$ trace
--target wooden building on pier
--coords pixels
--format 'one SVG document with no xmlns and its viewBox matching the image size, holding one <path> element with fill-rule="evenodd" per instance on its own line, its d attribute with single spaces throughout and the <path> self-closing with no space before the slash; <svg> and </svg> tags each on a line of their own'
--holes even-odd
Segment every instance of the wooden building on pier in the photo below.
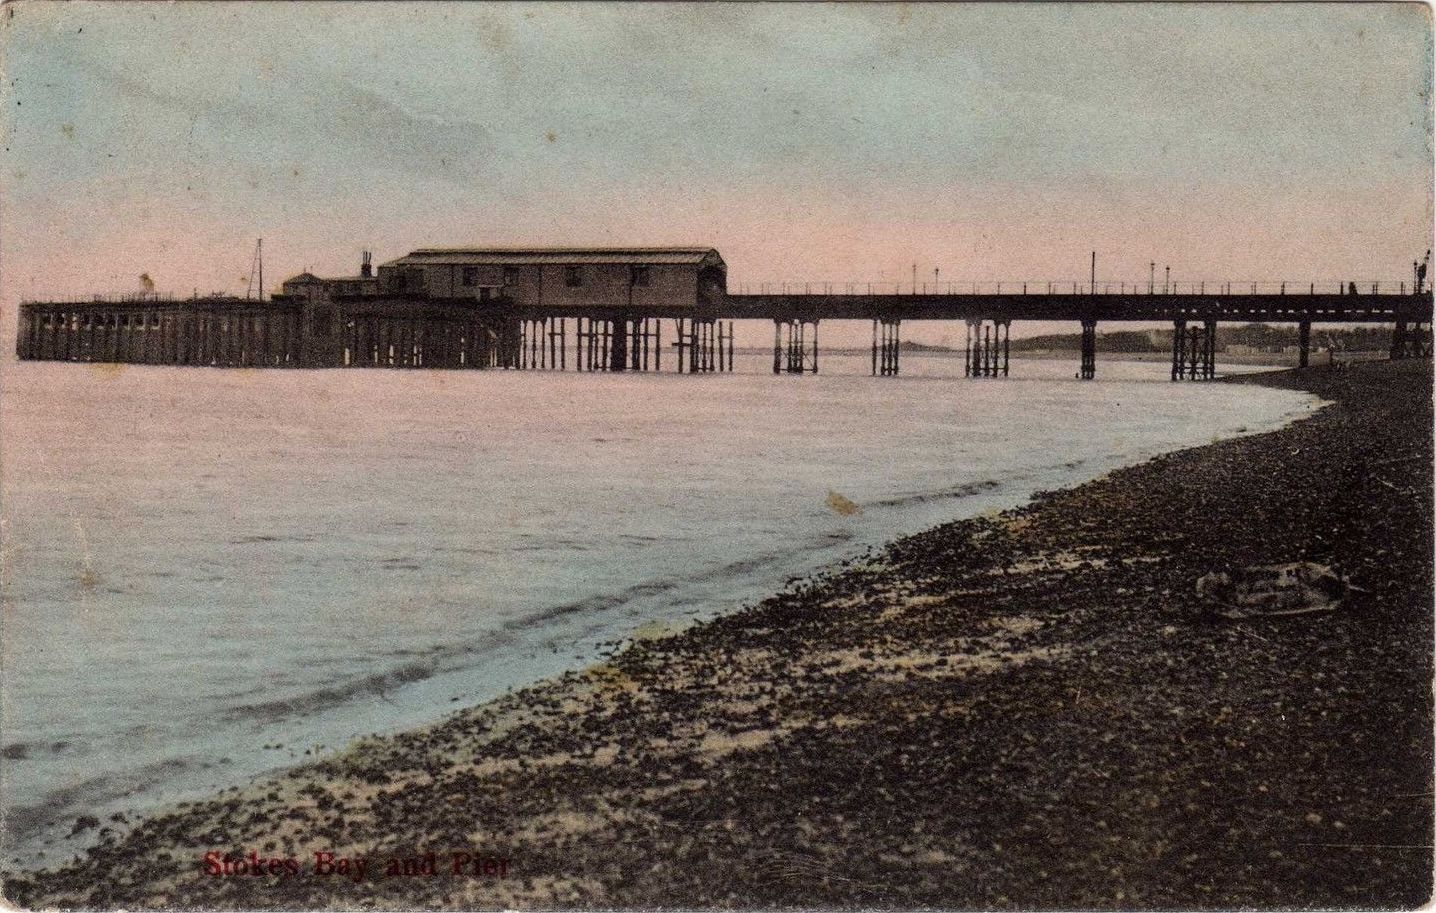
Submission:
<svg viewBox="0 0 1436 913">
<path fill-rule="evenodd" d="M 421 249 L 379 266 L 379 285 L 385 294 L 419 294 L 427 297 L 487 301 L 505 298 L 516 310 L 586 313 L 633 309 L 648 314 L 686 314 L 716 311 L 726 301 L 726 265 L 715 248 L 601 248 L 563 249 L 443 248 Z"/>
</svg>

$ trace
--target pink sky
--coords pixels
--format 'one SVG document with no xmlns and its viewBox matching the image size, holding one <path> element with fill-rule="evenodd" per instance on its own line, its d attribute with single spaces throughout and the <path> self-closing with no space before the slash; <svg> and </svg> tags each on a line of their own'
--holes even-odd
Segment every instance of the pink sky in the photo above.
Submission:
<svg viewBox="0 0 1436 913">
<path fill-rule="evenodd" d="M 0 228 L 0 304 L 8 353 L 18 300 L 136 290 L 142 272 L 168 292 L 243 292 L 255 237 L 265 237 L 268 288 L 306 267 L 322 274 L 352 273 L 365 247 L 382 262 L 419 246 L 474 244 L 711 244 L 727 259 L 731 286 L 758 281 L 905 281 L 930 279 L 1083 280 L 1095 249 L 1100 279 L 1144 280 L 1152 260 L 1181 280 L 1402 281 L 1431 243 L 1431 18 L 1425 5 L 1235 6 L 610 6 L 42 5 L 7 6 L 4 228 Z"/>
</svg>

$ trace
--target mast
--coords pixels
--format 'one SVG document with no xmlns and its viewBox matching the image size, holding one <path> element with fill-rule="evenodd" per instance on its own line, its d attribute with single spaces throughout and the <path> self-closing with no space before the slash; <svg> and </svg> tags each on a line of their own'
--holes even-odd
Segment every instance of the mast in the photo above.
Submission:
<svg viewBox="0 0 1436 913">
<path fill-rule="evenodd" d="M 262 239 L 258 239 L 256 249 L 251 261 L 251 268 L 245 297 L 247 301 L 254 296 L 255 288 L 256 270 L 258 274 L 258 299 L 262 301 L 264 296 L 262 252 Z"/>
</svg>

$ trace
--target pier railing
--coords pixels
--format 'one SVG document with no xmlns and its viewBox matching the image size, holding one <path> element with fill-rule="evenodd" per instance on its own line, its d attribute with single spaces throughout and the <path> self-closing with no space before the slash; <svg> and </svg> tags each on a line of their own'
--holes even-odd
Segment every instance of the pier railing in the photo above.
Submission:
<svg viewBox="0 0 1436 913">
<path fill-rule="evenodd" d="M 137 292 L 133 293 L 98 293 L 54 296 L 46 298 L 25 299 L 26 304 L 50 305 L 112 304 L 129 305 L 161 305 L 203 301 L 207 302 L 218 301 L 230 302 L 237 301 L 248 301 L 256 304 L 265 303 L 261 300 L 217 292 L 208 295 L 188 294 L 183 295 L 169 292 Z"/>
<path fill-rule="evenodd" d="M 728 288 L 732 295 L 1013 295 L 1017 294 L 1090 296 L 1097 295 L 1347 295 L 1406 294 L 1414 288 L 1409 281 L 1384 279 L 1258 280 L 1109 281 L 1100 279 L 1094 283 L 1089 280 L 946 280 L 926 282 L 802 281 L 746 282 Z"/>
</svg>

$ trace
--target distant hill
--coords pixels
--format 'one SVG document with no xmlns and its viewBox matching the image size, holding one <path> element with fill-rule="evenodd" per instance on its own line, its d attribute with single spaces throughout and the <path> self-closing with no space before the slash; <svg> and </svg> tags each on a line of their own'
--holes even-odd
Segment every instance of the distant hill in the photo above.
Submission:
<svg viewBox="0 0 1436 913">
<path fill-rule="evenodd" d="M 1248 324 L 1237 326 L 1217 326 L 1217 351 L 1243 354 L 1282 353 L 1299 345 L 1299 332 L 1296 326 L 1276 326 L 1261 324 Z M 1339 351 L 1380 351 L 1389 348 L 1391 335 L 1390 328 L 1349 327 L 1336 329 L 1318 328 L 1312 330 L 1311 345 L 1316 350 L 1329 348 Z M 1151 330 L 1123 330 L 1098 334 L 1098 349 L 1102 351 L 1141 353 L 1170 351 L 1174 332 L 1170 329 Z M 1081 342 L 1079 333 L 1045 335 L 1011 340 L 1012 352 L 1080 349 Z"/>
<path fill-rule="evenodd" d="M 961 353 L 963 349 L 946 346 L 932 345 L 903 340 L 899 344 L 900 351 L 917 352 L 933 352 L 950 353 L 954 352 Z"/>
</svg>

